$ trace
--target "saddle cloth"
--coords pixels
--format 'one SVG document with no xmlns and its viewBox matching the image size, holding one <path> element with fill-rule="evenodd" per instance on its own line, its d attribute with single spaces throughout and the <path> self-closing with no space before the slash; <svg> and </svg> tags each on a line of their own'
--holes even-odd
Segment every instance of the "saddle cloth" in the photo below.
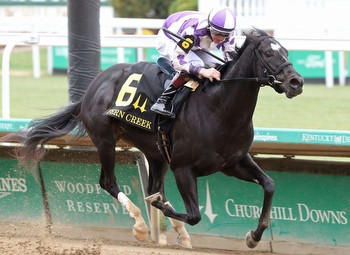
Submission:
<svg viewBox="0 0 350 255">
<path fill-rule="evenodd" d="M 156 119 L 157 115 L 156 113 L 150 110 L 151 107 L 164 90 L 163 85 L 169 77 L 161 71 L 157 64 L 153 62 L 138 62 L 140 63 L 133 64 L 130 69 L 126 72 L 121 79 L 115 94 L 114 97 L 114 105 L 103 114 L 116 118 L 127 123 L 151 132 L 155 132 L 157 127 Z"/>
<path fill-rule="evenodd" d="M 124 122 L 151 132 L 156 132 L 158 128 L 158 148 L 166 160 L 170 163 L 171 159 L 170 156 L 172 149 L 172 142 L 169 135 L 173 121 L 174 120 L 163 116 L 157 117 L 157 113 L 150 110 L 151 107 L 164 90 L 165 81 L 172 79 L 172 71 L 166 70 L 167 74 L 162 71 L 156 63 L 150 62 L 140 62 L 133 65 L 123 76 L 113 98 L 114 105 L 103 114 L 116 118 Z M 180 88 L 174 97 L 173 103 L 175 115 L 179 112 L 185 100 L 189 95 L 190 91 L 194 91 L 199 85 L 198 81 L 190 80 L 185 85 Z"/>
</svg>

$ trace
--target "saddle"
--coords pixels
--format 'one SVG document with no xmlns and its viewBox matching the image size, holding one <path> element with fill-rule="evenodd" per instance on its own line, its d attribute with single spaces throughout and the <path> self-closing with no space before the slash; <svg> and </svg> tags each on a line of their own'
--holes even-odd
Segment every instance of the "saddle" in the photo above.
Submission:
<svg viewBox="0 0 350 255">
<path fill-rule="evenodd" d="M 169 135 L 174 120 L 160 115 L 150 110 L 151 106 L 153 105 L 164 90 L 164 88 L 172 79 L 176 72 L 168 60 L 164 58 L 159 58 L 157 63 L 151 62 L 141 62 L 131 65 L 129 69 L 125 70 L 124 74 L 116 88 L 113 102 L 115 102 L 111 108 L 104 112 L 104 114 L 150 132 L 158 132 L 158 148 L 166 160 L 170 163 L 170 158 L 172 147 L 172 142 Z M 173 99 L 173 112 L 177 115 L 192 90 L 198 86 L 198 82 L 191 80 L 180 88 L 176 93 Z"/>
</svg>

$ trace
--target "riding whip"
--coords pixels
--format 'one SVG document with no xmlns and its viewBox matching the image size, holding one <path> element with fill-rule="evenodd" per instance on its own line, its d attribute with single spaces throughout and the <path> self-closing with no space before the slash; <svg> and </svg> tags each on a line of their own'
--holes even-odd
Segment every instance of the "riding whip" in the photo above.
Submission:
<svg viewBox="0 0 350 255">
<path fill-rule="evenodd" d="M 187 41 L 186 38 L 183 37 L 173 32 L 168 29 L 163 27 L 162 30 L 167 33 L 170 34 L 170 35 L 175 37 L 180 40 L 185 42 Z M 197 46 L 195 47 L 202 51 L 206 53 L 220 61 L 224 63 L 226 63 L 226 61 L 214 54 L 207 50 Z"/>
</svg>

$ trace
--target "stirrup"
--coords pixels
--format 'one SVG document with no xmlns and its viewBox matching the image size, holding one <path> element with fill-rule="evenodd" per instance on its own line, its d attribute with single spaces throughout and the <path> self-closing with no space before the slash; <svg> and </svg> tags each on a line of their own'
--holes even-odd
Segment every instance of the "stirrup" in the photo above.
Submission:
<svg viewBox="0 0 350 255">
<path fill-rule="evenodd" d="M 164 104 L 155 103 L 151 108 L 151 110 L 159 114 L 166 116 L 170 118 L 175 119 L 176 115 L 171 111 L 168 111 L 165 106 Z"/>
</svg>

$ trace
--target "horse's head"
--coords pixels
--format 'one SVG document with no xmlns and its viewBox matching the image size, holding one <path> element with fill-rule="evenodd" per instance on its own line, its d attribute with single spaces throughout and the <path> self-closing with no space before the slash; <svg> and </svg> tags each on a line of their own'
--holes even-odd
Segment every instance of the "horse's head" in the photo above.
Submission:
<svg viewBox="0 0 350 255">
<path fill-rule="evenodd" d="M 294 97 L 302 93 L 303 79 L 300 74 L 296 71 L 288 60 L 288 51 L 273 37 L 261 30 L 255 29 L 250 33 L 246 35 L 247 39 L 254 44 L 254 53 L 258 59 L 257 63 L 256 72 L 257 77 L 266 77 L 270 86 L 274 88 L 277 93 L 285 93 L 288 98 Z"/>
</svg>

